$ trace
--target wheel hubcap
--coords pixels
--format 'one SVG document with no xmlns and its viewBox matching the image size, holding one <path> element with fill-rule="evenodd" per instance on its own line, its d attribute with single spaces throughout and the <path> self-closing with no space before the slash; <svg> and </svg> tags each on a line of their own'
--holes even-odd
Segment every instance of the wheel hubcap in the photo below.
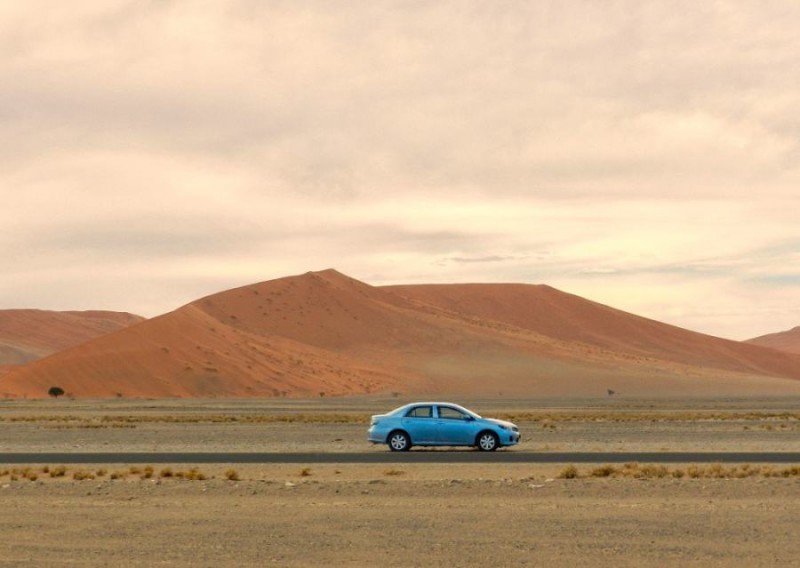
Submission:
<svg viewBox="0 0 800 568">
<path fill-rule="evenodd" d="M 393 448 L 400 450 L 406 447 L 406 441 L 404 437 L 400 435 L 396 435 L 392 437 L 391 444 Z"/>
<path fill-rule="evenodd" d="M 494 448 L 496 443 L 494 438 L 490 435 L 486 435 L 481 438 L 480 443 L 481 448 L 485 450 L 490 450 Z"/>
</svg>

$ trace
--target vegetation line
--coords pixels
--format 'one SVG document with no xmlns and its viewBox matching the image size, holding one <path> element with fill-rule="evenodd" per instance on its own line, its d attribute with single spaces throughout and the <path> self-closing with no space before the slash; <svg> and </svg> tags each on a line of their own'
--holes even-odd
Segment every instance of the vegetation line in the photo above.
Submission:
<svg viewBox="0 0 800 568">
<path fill-rule="evenodd" d="M 582 472 L 574 465 L 568 465 L 557 475 L 560 479 L 605 478 L 653 479 L 671 478 L 678 479 L 684 478 L 695 479 L 738 479 L 758 477 L 771 478 L 779 478 L 800 477 L 800 466 L 776 467 L 771 465 L 755 466 L 748 464 L 726 467 L 721 464 L 701 465 L 690 465 L 684 468 L 670 468 L 664 465 L 652 464 L 641 465 L 634 462 L 619 466 L 605 465 L 593 468 Z"/>
<path fill-rule="evenodd" d="M 53 415 L 0 416 L 0 423 L 39 423 L 57 425 L 61 427 L 107 428 L 119 428 L 134 427 L 138 424 L 159 423 L 191 424 L 202 423 L 216 424 L 233 423 L 247 424 L 272 423 L 355 424 L 368 424 L 370 416 L 365 413 L 323 413 L 284 413 L 243 415 L 223 414 L 151 415 L 105 415 L 99 416 Z M 604 422 L 621 423 L 642 422 L 661 423 L 684 422 L 725 422 L 742 421 L 765 422 L 800 422 L 800 412 L 588 412 L 498 412 L 492 414 L 498 418 L 518 423 L 541 423 L 545 425 L 560 423 L 595 423 Z"/>
</svg>

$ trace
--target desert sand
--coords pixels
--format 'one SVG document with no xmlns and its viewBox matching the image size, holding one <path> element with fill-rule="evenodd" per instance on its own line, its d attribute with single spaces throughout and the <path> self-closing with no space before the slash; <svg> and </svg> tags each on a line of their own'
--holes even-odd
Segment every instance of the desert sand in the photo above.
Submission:
<svg viewBox="0 0 800 568">
<path fill-rule="evenodd" d="M 304 397 L 394 393 L 428 395 L 447 393 L 480 396 L 596 396 L 610 390 L 637 396 L 696 396 L 800 394 L 800 355 L 699 334 L 629 314 L 544 286 L 502 284 L 374 287 L 329 269 L 275 280 L 214 294 L 171 312 L 65 350 L 0 377 L 0 397 L 46 397 L 50 386 L 58 386 L 78 398 L 95 397 Z"/>
<path fill-rule="evenodd" d="M 323 566 L 490 566 L 757 566 L 794 565 L 800 549 L 795 515 L 800 505 L 800 470 L 797 466 L 676 464 L 647 475 L 598 476 L 595 465 L 577 465 L 577 478 L 562 478 L 571 464 L 531 465 L 345 465 L 153 465 L 64 466 L 18 465 L 0 465 L 0 498 L 5 514 L 0 517 L 0 565 L 5 566 Z M 389 451 L 365 442 L 366 418 L 404 400 L 352 398 L 335 400 L 149 401 L 0 401 L 0 451 L 123 451 L 127 450 L 238 451 Z M 518 416 L 525 442 L 513 451 L 751 450 L 796 451 L 800 448 L 800 398 L 726 399 L 537 399 L 460 400 L 488 416 Z"/>
</svg>

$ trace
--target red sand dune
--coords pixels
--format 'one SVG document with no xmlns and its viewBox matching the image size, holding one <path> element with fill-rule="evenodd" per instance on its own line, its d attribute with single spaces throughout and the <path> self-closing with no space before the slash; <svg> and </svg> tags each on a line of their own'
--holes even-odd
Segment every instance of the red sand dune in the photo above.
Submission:
<svg viewBox="0 0 800 568">
<path fill-rule="evenodd" d="M 782 332 L 770 334 L 748 340 L 747 343 L 794 353 L 800 353 L 800 325 L 790 330 Z"/>
<path fill-rule="evenodd" d="M 452 285 L 373 287 L 331 270 L 249 285 L 207 297 L 167 314 L 93 340 L 13 371 L 0 380 L 0 395 L 40 397 L 53 385 L 81 397 L 204 397 L 305 396 L 387 393 L 490 395 L 605 395 L 607 387 L 626 394 L 743 394 L 800 393 L 800 356 L 698 334 L 628 314 L 545 286 L 515 285 Z"/>
<path fill-rule="evenodd" d="M 0 310 L 0 365 L 6 366 L 21 365 L 36 360 L 53 353 L 79 344 L 91 339 L 143 321 L 142 317 L 127 313 L 104 311 L 51 311 L 27 309 Z"/>
</svg>

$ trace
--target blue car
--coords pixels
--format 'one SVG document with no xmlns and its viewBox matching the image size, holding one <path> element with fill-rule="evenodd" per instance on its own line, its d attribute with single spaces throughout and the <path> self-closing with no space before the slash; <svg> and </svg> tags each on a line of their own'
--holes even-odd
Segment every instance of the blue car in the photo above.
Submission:
<svg viewBox="0 0 800 568">
<path fill-rule="evenodd" d="M 515 445 L 520 441 L 519 428 L 512 423 L 495 419 L 485 418 L 457 404 L 442 402 L 417 402 L 400 407 L 386 414 L 372 416 L 368 436 L 370 442 L 378 444 L 387 444 L 392 451 L 407 451 L 413 446 L 472 446 L 484 451 L 493 451 L 500 447 Z"/>
</svg>

